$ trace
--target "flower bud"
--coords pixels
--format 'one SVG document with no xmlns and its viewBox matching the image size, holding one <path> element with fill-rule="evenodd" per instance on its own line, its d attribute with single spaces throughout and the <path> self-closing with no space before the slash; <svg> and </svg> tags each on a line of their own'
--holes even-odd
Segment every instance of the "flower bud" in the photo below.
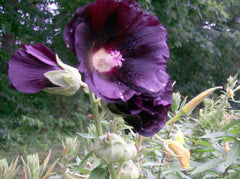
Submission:
<svg viewBox="0 0 240 179">
<path fill-rule="evenodd" d="M 98 157 L 106 161 L 107 162 L 122 162 L 130 160 L 136 157 L 137 153 L 137 152 L 136 148 L 133 142 L 128 142 L 124 140 L 119 136 L 113 133 L 109 133 L 107 134 L 102 136 L 94 142 L 93 151 L 97 157 Z"/>
<path fill-rule="evenodd" d="M 182 111 L 184 114 L 192 110 L 193 109 L 208 96 L 213 93 L 216 89 L 222 89 L 222 87 L 213 87 L 215 88 L 211 88 L 207 90 L 206 90 L 198 95 L 185 105 L 182 109 Z"/>
<path fill-rule="evenodd" d="M 231 89 L 228 85 L 226 90 L 229 97 L 233 100 L 234 100 L 234 93 L 232 89 Z"/>
<path fill-rule="evenodd" d="M 138 179 L 140 174 L 138 167 L 134 164 L 132 160 L 122 163 L 119 174 L 119 179 Z"/>
<path fill-rule="evenodd" d="M 69 96 L 73 95 L 80 88 L 81 82 L 81 76 L 77 69 L 65 64 L 61 61 L 57 55 L 56 56 L 57 64 L 64 70 L 59 70 L 51 71 L 44 73 L 44 76 L 48 78 L 49 79 L 51 83 L 52 83 L 57 86 L 55 87 L 47 87 L 43 89 L 43 91 L 54 94 L 58 94 L 62 95 Z"/>
</svg>

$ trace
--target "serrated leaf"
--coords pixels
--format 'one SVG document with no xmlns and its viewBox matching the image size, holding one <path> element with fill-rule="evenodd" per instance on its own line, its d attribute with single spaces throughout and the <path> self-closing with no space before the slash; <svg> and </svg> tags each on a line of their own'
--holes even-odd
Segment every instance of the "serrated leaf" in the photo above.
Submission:
<svg viewBox="0 0 240 179">
<path fill-rule="evenodd" d="M 226 160 L 221 158 L 216 158 L 218 159 L 215 159 L 208 161 L 205 163 L 196 168 L 191 174 L 193 175 L 199 173 L 209 170 L 222 163 Z"/>
<path fill-rule="evenodd" d="M 78 135 L 86 139 L 96 139 L 97 137 L 98 136 L 94 136 L 87 133 L 77 133 Z"/>
<path fill-rule="evenodd" d="M 230 166 L 231 164 L 237 160 L 240 156 L 240 143 L 238 142 L 236 142 L 231 148 L 231 149 L 227 156 L 225 166 L 226 167 Z"/>
<path fill-rule="evenodd" d="M 95 178 L 101 179 L 105 179 L 106 175 L 107 177 L 108 171 L 102 168 L 95 168 L 91 173 L 89 179 L 97 179 Z"/>
</svg>

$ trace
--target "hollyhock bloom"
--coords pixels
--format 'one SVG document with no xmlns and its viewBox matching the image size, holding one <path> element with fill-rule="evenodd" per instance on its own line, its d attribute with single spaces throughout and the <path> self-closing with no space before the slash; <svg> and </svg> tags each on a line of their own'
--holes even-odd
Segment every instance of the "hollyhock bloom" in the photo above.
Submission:
<svg viewBox="0 0 240 179">
<path fill-rule="evenodd" d="M 166 87 L 161 93 L 158 97 L 150 97 L 142 95 L 136 95 L 126 102 L 110 103 L 108 104 L 108 108 L 114 113 L 122 115 L 124 119 L 129 125 L 133 126 L 133 130 L 141 135 L 146 136 L 151 136 L 157 133 L 161 129 L 162 129 L 166 122 L 166 119 L 169 107 L 171 105 L 172 91 L 172 85 L 171 81 L 169 81 Z"/>
<path fill-rule="evenodd" d="M 56 94 L 67 95 L 67 96 L 72 95 L 79 89 L 81 81 L 81 77 L 78 70 L 63 63 L 61 61 L 55 54 L 42 44 L 37 44 L 32 46 L 30 45 L 22 45 L 20 50 L 17 51 L 11 58 L 9 62 L 8 74 L 12 84 L 18 91 L 26 93 L 35 93 L 39 92 L 43 90 L 47 92 Z"/>
<path fill-rule="evenodd" d="M 139 8 L 134 0 L 123 0 L 118 2 L 114 0 L 97 0 L 97 1 L 84 7 L 79 7 L 73 17 L 64 29 L 64 39 L 67 45 L 77 56 L 79 63 L 78 70 L 84 74 L 84 78 L 90 89 L 101 99 L 114 104 L 117 111 L 124 114 L 126 122 L 134 127 L 135 131 L 143 135 L 148 136 L 152 135 L 160 130 L 163 126 L 166 120 L 168 108 L 171 103 L 171 84 L 169 80 L 169 76 L 166 72 L 166 63 L 169 56 L 169 50 L 166 41 L 167 32 L 156 16 L 144 12 Z"/>
</svg>

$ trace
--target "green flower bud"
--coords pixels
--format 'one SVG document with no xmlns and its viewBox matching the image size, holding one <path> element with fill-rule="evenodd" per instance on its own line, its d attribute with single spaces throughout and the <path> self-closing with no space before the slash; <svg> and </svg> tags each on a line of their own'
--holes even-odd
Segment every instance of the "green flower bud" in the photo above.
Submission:
<svg viewBox="0 0 240 179">
<path fill-rule="evenodd" d="M 119 174 L 119 179 L 138 179 L 140 175 L 140 173 L 138 167 L 134 164 L 132 160 L 129 161 L 125 162 L 121 165 L 121 166 Z"/>
<path fill-rule="evenodd" d="M 51 81 L 51 83 L 55 84 L 58 87 L 47 87 L 43 89 L 43 91 L 54 94 L 58 94 L 62 95 L 69 96 L 73 95 L 79 89 L 82 82 L 81 80 L 81 76 L 77 69 L 65 64 L 60 60 L 58 56 L 56 56 L 57 61 L 58 65 L 64 70 L 58 70 L 46 72 L 44 75 Z"/>
<path fill-rule="evenodd" d="M 133 142 L 128 142 L 124 140 L 119 136 L 113 133 L 109 133 L 100 137 L 95 142 L 93 147 L 93 151 L 97 157 L 98 157 L 106 161 L 107 162 L 122 162 L 130 160 L 136 157 L 137 153 L 136 147 L 135 146 Z"/>
</svg>

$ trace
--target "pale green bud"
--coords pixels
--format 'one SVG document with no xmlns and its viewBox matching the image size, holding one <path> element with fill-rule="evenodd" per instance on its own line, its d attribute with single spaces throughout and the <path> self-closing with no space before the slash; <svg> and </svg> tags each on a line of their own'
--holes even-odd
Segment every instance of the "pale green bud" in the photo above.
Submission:
<svg viewBox="0 0 240 179">
<path fill-rule="evenodd" d="M 136 157 L 137 153 L 136 147 L 135 146 L 133 142 L 128 142 L 124 140 L 119 136 L 113 133 L 109 133 L 107 134 L 102 136 L 94 142 L 93 151 L 97 157 L 101 158 L 102 159 L 107 162 L 122 162 L 126 161 L 131 160 Z"/>
<path fill-rule="evenodd" d="M 125 162 L 121 165 L 121 166 L 119 174 L 119 179 L 138 179 L 140 175 L 140 173 L 138 167 L 134 164 L 132 160 L 129 161 Z"/>
<path fill-rule="evenodd" d="M 58 70 L 46 72 L 44 75 L 49 79 L 51 83 L 55 84 L 58 87 L 47 87 L 43 89 L 43 91 L 54 94 L 58 94 L 68 96 L 70 96 L 76 93 L 80 87 L 82 82 L 81 80 L 81 76 L 77 69 L 65 64 L 61 61 L 57 55 L 56 56 L 57 64 L 64 70 Z"/>
<path fill-rule="evenodd" d="M 217 89 L 222 89 L 221 85 L 220 87 L 216 87 L 212 88 L 209 89 L 204 91 L 198 95 L 190 101 L 181 109 L 183 113 L 186 113 L 192 110 L 201 102 L 207 97 L 211 94 Z"/>
</svg>

